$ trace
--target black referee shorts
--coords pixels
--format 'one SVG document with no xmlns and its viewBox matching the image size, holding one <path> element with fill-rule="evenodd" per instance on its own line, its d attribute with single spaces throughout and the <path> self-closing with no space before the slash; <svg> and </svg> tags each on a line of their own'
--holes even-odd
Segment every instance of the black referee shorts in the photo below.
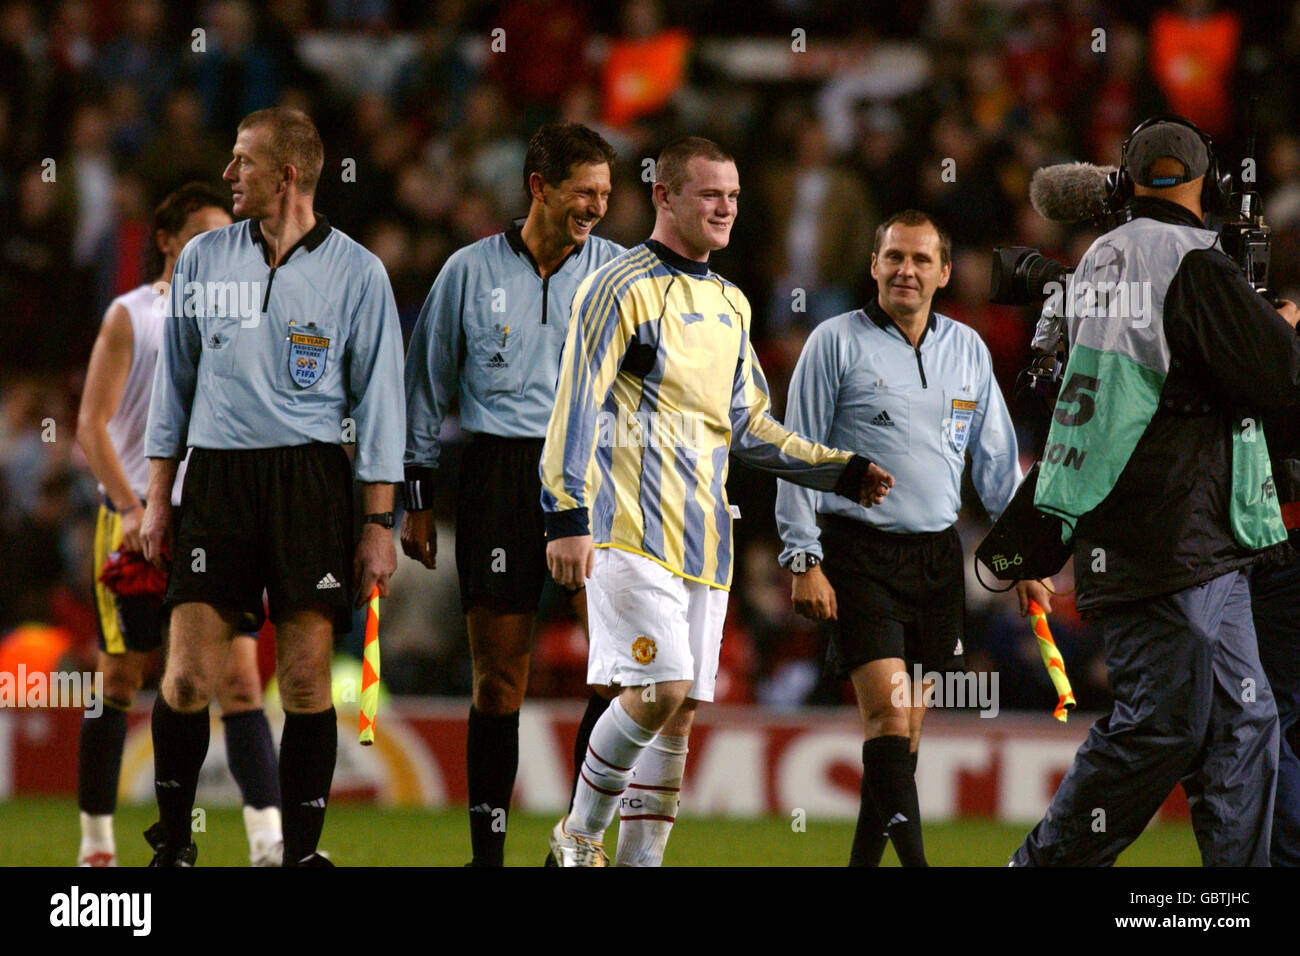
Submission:
<svg viewBox="0 0 1300 956">
<path fill-rule="evenodd" d="M 456 520 L 456 557 L 463 610 L 478 606 L 502 613 L 526 613 L 538 610 L 543 588 L 549 576 L 545 555 L 546 539 L 539 471 L 543 439 L 506 438 L 480 433 L 473 435 L 462 457 Z"/>
<path fill-rule="evenodd" d="M 918 662 L 925 671 L 944 672 L 963 669 L 964 578 L 962 545 L 955 528 L 933 533 L 901 534 L 882 532 L 853 519 L 830 515 L 822 516 L 823 571 L 836 593 L 838 619 L 832 633 L 828 655 L 829 666 L 841 678 L 874 659 L 901 658 L 910 666 Z"/>
<path fill-rule="evenodd" d="M 267 594 L 270 620 L 274 623 L 299 610 L 317 610 L 332 618 L 337 635 L 351 631 L 354 551 L 352 467 L 341 445 L 313 443 L 307 445 L 250 450 L 193 449 L 185 481 L 165 604 L 201 602 L 239 613 L 238 629 L 255 632 L 264 622 L 263 589 Z"/>
</svg>

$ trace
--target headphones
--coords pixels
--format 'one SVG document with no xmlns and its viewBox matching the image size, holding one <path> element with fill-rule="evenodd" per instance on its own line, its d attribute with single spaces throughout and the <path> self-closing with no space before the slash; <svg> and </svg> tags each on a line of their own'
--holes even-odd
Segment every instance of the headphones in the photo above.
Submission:
<svg viewBox="0 0 1300 956">
<path fill-rule="evenodd" d="M 1120 164 L 1117 170 L 1108 174 L 1106 180 L 1109 207 L 1113 211 L 1118 211 L 1134 194 L 1134 183 L 1127 169 L 1127 151 L 1134 136 L 1152 125 L 1162 122 L 1172 122 L 1190 129 L 1202 140 L 1207 152 L 1208 164 L 1204 177 L 1201 195 L 1201 206 L 1206 213 L 1220 213 L 1226 210 L 1232 190 L 1233 182 L 1231 173 L 1220 174 L 1219 167 L 1210 136 L 1186 119 L 1173 114 L 1162 114 L 1147 119 L 1134 128 L 1122 146 Z"/>
</svg>

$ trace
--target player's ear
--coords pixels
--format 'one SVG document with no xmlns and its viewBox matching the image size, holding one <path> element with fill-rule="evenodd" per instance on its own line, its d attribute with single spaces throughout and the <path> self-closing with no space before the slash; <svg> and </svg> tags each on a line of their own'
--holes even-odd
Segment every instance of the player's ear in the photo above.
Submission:
<svg viewBox="0 0 1300 956">
<path fill-rule="evenodd" d="M 945 288 L 949 283 L 951 272 L 951 261 L 943 264 L 937 285 L 938 288 Z"/>
<path fill-rule="evenodd" d="M 874 280 L 878 277 L 877 273 L 878 269 L 878 262 L 877 253 L 873 251 L 871 255 L 870 266 L 870 274 Z"/>
<path fill-rule="evenodd" d="M 165 230 L 161 229 L 155 230 L 154 241 L 156 247 L 165 257 L 168 251 L 167 247 L 169 243 L 170 236 Z"/>
<path fill-rule="evenodd" d="M 657 208 L 669 209 L 669 204 L 668 198 L 669 192 L 667 185 L 656 181 L 652 186 L 652 204 Z"/>
</svg>

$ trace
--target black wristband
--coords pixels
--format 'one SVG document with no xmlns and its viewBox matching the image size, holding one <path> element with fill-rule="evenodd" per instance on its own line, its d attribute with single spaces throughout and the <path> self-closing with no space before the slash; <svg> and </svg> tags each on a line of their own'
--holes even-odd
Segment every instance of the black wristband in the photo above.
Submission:
<svg viewBox="0 0 1300 956">
<path fill-rule="evenodd" d="M 424 510 L 432 507 L 433 488 L 432 488 L 434 468 L 425 466 L 406 466 L 405 471 L 405 478 L 403 488 L 404 507 L 408 511 Z"/>
<path fill-rule="evenodd" d="M 544 516 L 547 540 L 551 540 L 566 537 L 590 534 L 587 508 L 577 508 L 558 512 L 546 512 Z"/>
<path fill-rule="evenodd" d="M 839 495 L 857 503 L 861 494 L 863 482 L 872 463 L 868 458 L 854 454 L 846 465 L 833 490 L 835 494 Z"/>
</svg>

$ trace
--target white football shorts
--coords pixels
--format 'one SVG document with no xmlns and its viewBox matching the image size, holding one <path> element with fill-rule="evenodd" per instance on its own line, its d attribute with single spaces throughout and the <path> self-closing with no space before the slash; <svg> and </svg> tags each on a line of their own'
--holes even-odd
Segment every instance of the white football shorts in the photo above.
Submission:
<svg viewBox="0 0 1300 956">
<path fill-rule="evenodd" d="M 669 681 L 692 680 L 688 698 L 709 703 L 713 700 L 729 592 L 678 576 L 647 557 L 614 548 L 599 548 L 595 551 L 592 576 L 586 582 L 587 608 L 590 633 L 588 683 L 632 687 Z"/>
</svg>

